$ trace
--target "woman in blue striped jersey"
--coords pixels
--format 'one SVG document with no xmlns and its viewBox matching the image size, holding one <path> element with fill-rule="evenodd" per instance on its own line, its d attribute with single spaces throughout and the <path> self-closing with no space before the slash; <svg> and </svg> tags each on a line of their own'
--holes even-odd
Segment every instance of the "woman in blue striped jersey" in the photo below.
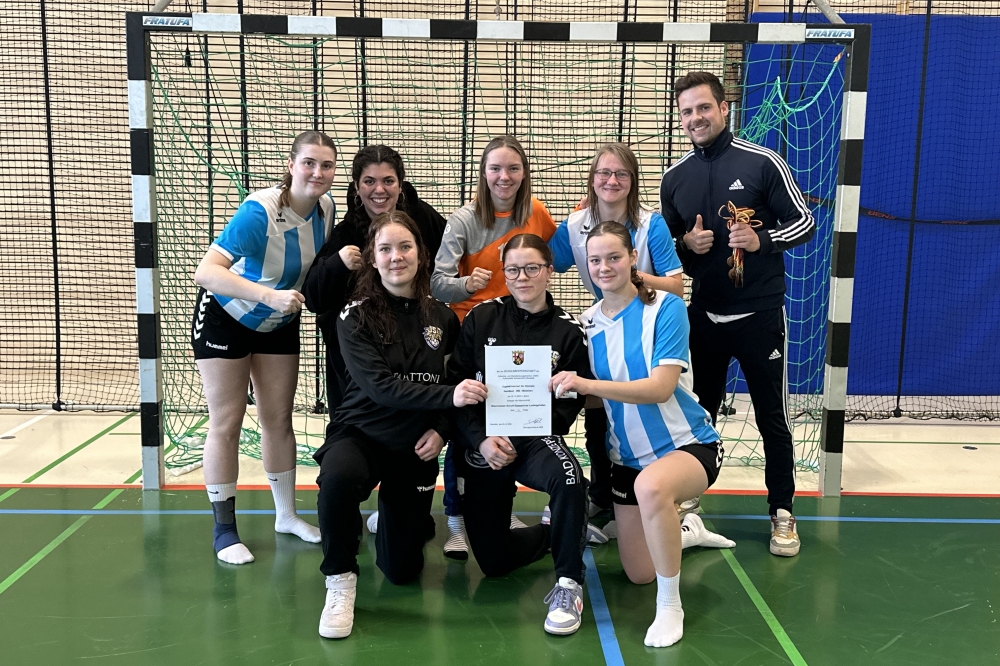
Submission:
<svg viewBox="0 0 1000 666">
<path fill-rule="evenodd" d="M 587 195 L 580 205 L 557 229 L 549 244 L 554 256 L 553 265 L 556 272 L 565 272 L 575 266 L 585 288 L 597 299 L 604 297 L 601 290 L 593 284 L 587 269 L 586 236 L 600 221 L 612 220 L 619 222 L 629 230 L 632 243 L 637 252 L 636 269 L 647 286 L 683 297 L 682 265 L 677 255 L 669 229 L 660 213 L 643 207 L 640 200 L 639 163 L 632 149 L 624 143 L 609 143 L 598 149 L 591 163 L 587 183 Z M 607 422 L 600 400 L 592 399 L 587 402 L 585 413 L 586 448 L 591 461 L 590 516 L 611 507 L 613 500 L 610 484 L 611 464 L 605 451 Z M 613 536 L 613 526 L 610 522 L 606 527 L 609 536 Z"/>
<path fill-rule="evenodd" d="M 336 214 L 333 199 L 328 195 L 335 173 L 336 149 L 331 139 L 320 131 L 299 133 L 292 145 L 283 181 L 277 186 L 250 194 L 203 257 L 193 277 L 200 288 L 192 326 L 192 342 L 209 409 L 209 427 L 204 449 L 204 476 L 215 519 L 214 546 L 218 559 L 231 564 L 246 564 L 255 558 L 240 540 L 235 523 L 235 497 L 240 433 L 245 413 L 248 383 L 252 379 L 261 435 L 263 462 L 276 504 L 275 531 L 293 534 L 308 542 L 319 543 L 320 531 L 295 515 L 295 439 L 292 426 L 292 413 L 299 361 L 299 314 L 305 298 L 299 291 L 313 260 L 331 232 Z"/>
<path fill-rule="evenodd" d="M 682 524 L 675 505 L 700 495 L 717 479 L 723 456 L 722 444 L 709 416 L 691 392 L 678 383 L 682 373 L 688 370 L 688 326 L 685 304 L 677 295 L 647 288 L 636 270 L 636 254 L 628 229 L 614 220 L 597 224 L 587 235 L 587 272 L 604 297 L 580 317 L 587 333 L 593 380 L 563 372 L 551 377 L 551 387 L 558 395 L 567 390 L 602 398 L 609 422 L 609 456 L 612 462 L 611 483 L 618 529 L 619 552 L 625 572 L 634 583 L 658 582 L 656 617 L 645 636 L 645 646 L 662 647 L 676 643 L 683 635 L 683 614 L 679 594 L 679 578 L 682 547 L 694 546 L 733 547 L 734 543 L 706 530 L 696 513 L 686 515 Z"/>
</svg>

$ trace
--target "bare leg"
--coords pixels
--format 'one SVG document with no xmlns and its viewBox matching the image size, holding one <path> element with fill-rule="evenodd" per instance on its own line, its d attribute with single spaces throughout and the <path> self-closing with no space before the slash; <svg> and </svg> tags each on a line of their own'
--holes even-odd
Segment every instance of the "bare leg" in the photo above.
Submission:
<svg viewBox="0 0 1000 666">
<path fill-rule="evenodd" d="M 320 531 L 297 516 L 295 508 L 295 475 L 296 445 L 292 422 L 292 413 L 297 382 L 299 356 L 294 355 L 256 354 L 251 357 L 251 373 L 254 383 L 258 416 L 261 426 L 261 442 L 264 465 L 274 498 L 276 511 L 275 531 L 283 533 L 293 534 L 309 542 L 316 543 L 320 541 Z"/>
<path fill-rule="evenodd" d="M 222 484 L 235 483 L 238 478 L 238 449 L 240 432 L 246 409 L 246 400 L 250 374 L 250 356 L 242 359 L 205 359 L 196 361 L 202 378 L 209 414 L 208 433 L 204 448 L 204 474 L 206 484 Z"/>
<path fill-rule="evenodd" d="M 238 475 L 238 450 L 240 431 L 245 413 L 247 389 L 250 373 L 250 358 L 240 359 L 205 359 L 197 361 L 209 410 L 209 427 L 203 454 L 205 480 L 215 520 L 213 542 L 219 560 L 232 564 L 245 564 L 253 561 L 253 555 L 240 540 L 236 529 L 235 512 L 235 492 Z"/>
<path fill-rule="evenodd" d="M 673 451 L 646 467 L 636 479 L 635 490 L 650 559 L 656 572 L 658 586 L 656 618 L 646 633 L 645 644 L 651 647 L 664 647 L 676 643 L 683 636 L 683 614 L 679 594 L 679 579 L 682 545 L 681 524 L 675 505 L 701 494 L 708 488 L 708 480 L 704 468 L 694 456 L 682 451 Z"/>
</svg>

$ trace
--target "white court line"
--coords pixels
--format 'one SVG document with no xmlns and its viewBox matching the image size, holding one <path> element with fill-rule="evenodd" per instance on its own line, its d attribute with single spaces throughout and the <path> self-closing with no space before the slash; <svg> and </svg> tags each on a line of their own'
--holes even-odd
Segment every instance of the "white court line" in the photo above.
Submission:
<svg viewBox="0 0 1000 666">
<path fill-rule="evenodd" d="M 6 432 L 0 434 L 0 438 L 11 436 L 23 429 L 27 428 L 50 415 L 57 412 L 54 410 L 50 410 L 25 422 Z"/>
</svg>

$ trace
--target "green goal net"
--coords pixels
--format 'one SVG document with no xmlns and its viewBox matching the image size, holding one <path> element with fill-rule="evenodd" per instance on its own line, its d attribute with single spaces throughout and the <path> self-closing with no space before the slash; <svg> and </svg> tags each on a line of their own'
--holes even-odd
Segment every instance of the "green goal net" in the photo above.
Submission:
<svg viewBox="0 0 1000 666">
<path fill-rule="evenodd" d="M 362 144 L 383 142 L 401 151 L 409 178 L 421 196 L 446 216 L 469 199 L 475 190 L 479 153 L 490 138 L 508 132 L 521 138 L 532 162 L 534 191 L 557 219 L 564 219 L 585 192 L 586 173 L 595 149 L 609 141 L 627 141 L 639 156 L 643 202 L 656 207 L 660 175 L 691 147 L 681 130 L 670 93 L 674 78 L 694 69 L 716 72 L 726 84 L 734 129 L 783 153 L 814 206 L 820 227 L 817 238 L 788 257 L 790 336 L 798 350 L 791 356 L 790 393 L 799 467 L 814 470 L 817 463 L 834 194 L 843 78 L 838 46 L 765 47 L 727 44 L 502 42 L 319 38 L 255 35 L 208 35 L 162 32 L 150 36 L 161 310 L 165 427 L 170 440 L 167 467 L 184 470 L 198 465 L 208 420 L 201 385 L 190 349 L 189 330 L 196 290 L 192 278 L 196 264 L 248 192 L 275 184 L 281 176 L 291 140 L 301 130 L 319 128 L 338 143 L 338 173 L 333 194 L 342 213 L 351 157 Z M 321 443 L 326 421 L 323 346 L 312 316 L 305 313 L 295 419 L 300 463 L 311 463 L 310 454 Z M 728 402 L 736 412 L 719 420 L 734 460 L 753 465 L 763 458 L 743 384 L 734 376 Z M 579 313 L 592 303 L 573 271 L 554 280 L 553 295 L 570 312 Z M 242 452 L 259 458 L 259 435 L 250 406 L 241 444 Z M 569 441 L 585 464 L 581 419 Z"/>
</svg>

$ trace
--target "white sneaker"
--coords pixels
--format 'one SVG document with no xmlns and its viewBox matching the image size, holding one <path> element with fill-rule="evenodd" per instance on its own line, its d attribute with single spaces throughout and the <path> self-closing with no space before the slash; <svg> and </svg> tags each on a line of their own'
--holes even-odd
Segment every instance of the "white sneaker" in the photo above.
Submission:
<svg viewBox="0 0 1000 666">
<path fill-rule="evenodd" d="M 683 502 L 678 505 L 678 514 L 683 519 L 687 514 L 694 513 L 696 514 L 700 512 L 700 496 Z"/>
<path fill-rule="evenodd" d="M 617 524 L 615 520 L 611 520 L 607 523 L 606 523 L 602 529 L 602 531 L 609 540 L 618 538 L 617 531 Z"/>
<path fill-rule="evenodd" d="M 371 534 L 377 534 L 378 516 L 378 511 L 375 511 L 371 514 L 370 514 L 366 521 L 366 525 L 368 529 Z"/>
<path fill-rule="evenodd" d="M 517 529 L 529 527 L 519 519 L 516 515 L 512 513 L 511 518 L 510 529 Z"/>
<path fill-rule="evenodd" d="M 351 633 L 353 626 L 356 596 L 357 576 L 354 572 L 326 577 L 327 592 L 325 605 L 322 613 L 319 625 L 319 634 L 325 638 L 345 638 Z"/>
<path fill-rule="evenodd" d="M 468 560 L 468 546 L 466 533 L 464 523 L 464 516 L 448 517 L 448 528 L 449 536 L 443 548 L 445 556 L 452 559 L 461 560 Z"/>
</svg>

